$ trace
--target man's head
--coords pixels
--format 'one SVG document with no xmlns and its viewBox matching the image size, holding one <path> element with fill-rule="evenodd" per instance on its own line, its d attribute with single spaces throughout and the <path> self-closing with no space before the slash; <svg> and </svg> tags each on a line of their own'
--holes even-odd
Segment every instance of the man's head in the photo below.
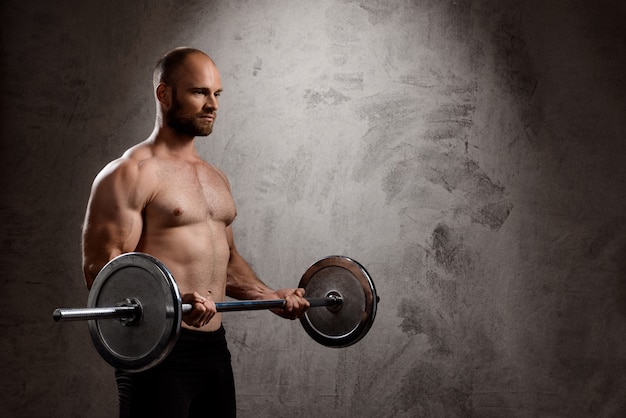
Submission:
<svg viewBox="0 0 626 418">
<path fill-rule="evenodd" d="M 153 80 L 157 102 L 157 111 L 161 118 L 161 123 L 172 129 L 177 133 L 188 136 L 205 136 L 211 134 L 218 106 L 218 98 L 222 90 L 219 73 L 212 59 L 201 51 L 191 48 L 176 48 L 160 59 L 154 71 Z"/>
</svg>

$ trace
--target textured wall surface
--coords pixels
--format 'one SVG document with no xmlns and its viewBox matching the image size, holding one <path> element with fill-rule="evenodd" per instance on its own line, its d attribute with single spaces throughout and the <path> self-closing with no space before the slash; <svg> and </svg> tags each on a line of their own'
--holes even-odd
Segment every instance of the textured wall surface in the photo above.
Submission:
<svg viewBox="0 0 626 418">
<path fill-rule="evenodd" d="M 191 45 L 210 53 L 221 70 L 224 92 L 214 134 L 197 142 L 202 156 L 225 171 L 231 179 L 239 214 L 234 226 L 238 247 L 263 279 L 275 287 L 293 286 L 311 262 L 329 254 L 347 254 L 363 263 L 374 279 L 381 299 L 377 319 L 369 334 L 353 347 L 333 349 L 314 344 L 297 323 L 280 320 L 268 312 L 232 313 L 224 317 L 236 375 L 240 417 L 323 417 L 624 417 L 626 385 L 626 10 L 622 1 L 380 1 L 368 0 L 278 1 L 7 1 L 1 2 L 1 169 L 0 416 L 15 417 L 112 417 L 117 409 L 112 370 L 96 354 L 84 323 L 54 324 L 50 314 L 56 306 L 84 306 L 87 296 L 80 270 L 80 228 L 91 182 L 103 165 L 149 134 L 155 122 L 150 72 L 157 57 L 174 46 Z"/>
</svg>

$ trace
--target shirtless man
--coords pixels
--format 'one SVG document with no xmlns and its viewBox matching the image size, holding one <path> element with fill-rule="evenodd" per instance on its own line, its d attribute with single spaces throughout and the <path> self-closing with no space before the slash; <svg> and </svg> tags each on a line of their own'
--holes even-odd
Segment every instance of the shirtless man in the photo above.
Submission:
<svg viewBox="0 0 626 418">
<path fill-rule="evenodd" d="M 83 266 L 87 287 L 91 288 L 98 271 L 111 259 L 123 253 L 135 251 L 147 253 L 161 260 L 175 276 L 184 303 L 192 304 L 194 310 L 184 315 L 180 337 L 174 350 L 164 362 L 144 372 L 131 374 L 116 371 L 120 400 L 120 416 L 182 417 L 209 416 L 227 417 L 235 415 L 234 382 L 220 314 L 216 312 L 215 302 L 224 300 L 226 295 L 239 299 L 287 299 L 286 308 L 274 312 L 289 319 L 300 318 L 308 306 L 303 289 L 271 289 L 260 280 L 236 249 L 231 225 L 237 213 L 228 181 L 223 173 L 200 158 L 195 147 L 195 136 L 208 136 L 212 131 L 222 87 L 219 73 L 213 61 L 201 51 L 180 47 L 165 55 L 158 63 L 154 75 L 154 83 L 157 109 L 155 128 L 149 138 L 126 151 L 122 157 L 108 164 L 95 179 L 88 205 L 83 231 Z"/>
</svg>

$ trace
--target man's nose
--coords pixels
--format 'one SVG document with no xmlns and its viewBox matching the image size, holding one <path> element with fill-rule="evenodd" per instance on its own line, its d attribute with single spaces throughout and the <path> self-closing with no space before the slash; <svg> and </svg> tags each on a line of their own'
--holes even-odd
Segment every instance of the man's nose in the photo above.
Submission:
<svg viewBox="0 0 626 418">
<path fill-rule="evenodd" d="M 205 109 L 216 110 L 218 109 L 218 101 L 216 96 L 212 95 L 208 95 L 205 103 L 204 106 Z"/>
</svg>

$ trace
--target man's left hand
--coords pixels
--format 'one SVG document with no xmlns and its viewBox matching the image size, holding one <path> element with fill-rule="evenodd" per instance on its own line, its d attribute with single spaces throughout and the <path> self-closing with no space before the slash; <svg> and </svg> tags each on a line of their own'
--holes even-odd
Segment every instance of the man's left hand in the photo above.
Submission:
<svg viewBox="0 0 626 418">
<path fill-rule="evenodd" d="M 288 288 L 286 289 L 280 289 L 275 292 L 279 299 L 284 299 L 286 302 L 284 309 L 278 309 L 272 310 L 275 314 L 288 319 L 294 320 L 303 316 L 306 310 L 309 308 L 310 304 L 304 297 L 305 293 L 305 289 L 301 288 L 293 289 Z"/>
</svg>

